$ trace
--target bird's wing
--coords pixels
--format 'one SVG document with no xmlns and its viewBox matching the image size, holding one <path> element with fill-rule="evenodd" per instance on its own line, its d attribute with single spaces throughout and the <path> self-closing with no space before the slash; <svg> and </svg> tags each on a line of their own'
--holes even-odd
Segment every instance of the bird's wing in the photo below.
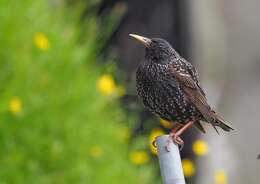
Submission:
<svg viewBox="0 0 260 184">
<path fill-rule="evenodd" d="M 211 108 L 207 102 L 207 100 L 205 96 L 205 94 L 199 85 L 194 79 L 191 75 L 187 70 L 179 70 L 177 66 L 172 63 L 169 68 L 170 68 L 170 72 L 174 75 L 177 80 L 178 81 L 181 88 L 184 92 L 185 93 L 187 98 L 191 101 L 191 103 L 195 105 L 196 107 L 201 113 L 205 119 L 209 122 L 213 122 L 215 120 L 214 119 L 211 115 Z"/>
<path fill-rule="evenodd" d="M 181 58 L 181 61 L 184 62 L 188 73 L 189 73 L 191 77 L 194 81 L 202 94 L 202 95 L 206 97 L 206 95 L 201 87 L 201 86 L 198 79 L 198 73 L 195 67 L 190 63 L 183 58 Z"/>
</svg>

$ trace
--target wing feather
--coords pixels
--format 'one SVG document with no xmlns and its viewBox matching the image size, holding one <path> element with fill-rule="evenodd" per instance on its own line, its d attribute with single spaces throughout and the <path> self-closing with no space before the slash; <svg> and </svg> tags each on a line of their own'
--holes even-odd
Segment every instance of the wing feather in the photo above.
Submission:
<svg viewBox="0 0 260 184">
<path fill-rule="evenodd" d="M 207 100 L 204 93 L 198 83 L 199 82 L 194 81 L 193 77 L 188 73 L 182 70 L 178 70 L 174 65 L 170 65 L 173 67 L 170 67 L 172 71 L 171 71 L 177 80 L 179 82 L 180 86 L 188 98 L 196 107 L 201 113 L 206 120 L 211 123 L 215 122 L 214 121 L 214 119 L 211 115 L 211 108 L 207 102 Z"/>
</svg>

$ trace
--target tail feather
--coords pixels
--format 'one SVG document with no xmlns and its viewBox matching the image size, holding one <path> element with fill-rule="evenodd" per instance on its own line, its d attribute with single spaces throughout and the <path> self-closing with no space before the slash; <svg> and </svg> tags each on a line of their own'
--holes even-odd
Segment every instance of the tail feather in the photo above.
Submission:
<svg viewBox="0 0 260 184">
<path fill-rule="evenodd" d="M 217 126 L 211 123 L 212 127 L 214 128 L 218 135 L 220 135 L 220 134 L 217 128 L 215 127 Z"/>
<path fill-rule="evenodd" d="M 196 121 L 194 124 L 196 127 L 197 128 L 204 133 L 206 133 L 206 132 L 200 121 Z"/>
<path fill-rule="evenodd" d="M 221 116 L 216 113 L 217 112 L 212 111 L 212 117 L 214 118 L 214 122 L 212 124 L 216 131 L 219 132 L 217 131 L 215 126 L 221 127 L 224 131 L 228 131 L 228 132 L 232 130 L 234 130 Z"/>
</svg>

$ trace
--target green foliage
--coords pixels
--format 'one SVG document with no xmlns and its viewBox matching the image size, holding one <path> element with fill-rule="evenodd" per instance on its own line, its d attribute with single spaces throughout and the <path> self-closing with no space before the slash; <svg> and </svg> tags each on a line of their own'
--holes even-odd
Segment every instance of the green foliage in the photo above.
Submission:
<svg viewBox="0 0 260 184">
<path fill-rule="evenodd" d="M 101 49 L 108 37 L 114 23 L 99 24 L 93 12 L 86 17 L 82 26 L 79 18 L 81 14 L 80 6 L 66 7 L 63 1 L 28 0 L 19 1 L 11 0 L 0 0 L 0 102 L 0 183 L 36 183 L 40 184 L 55 183 L 134 183 L 152 183 L 152 177 L 153 169 L 148 165 L 138 167 L 130 163 L 127 143 L 122 137 L 122 130 L 127 129 L 127 119 L 118 106 L 116 98 L 102 96 L 96 88 L 96 84 L 104 68 L 96 64 Z M 97 0 L 84 4 L 85 7 L 97 5 Z M 15 107 L 9 106 L 15 96 L 17 102 L 13 102 Z M 111 16 L 113 20 L 116 16 Z"/>
</svg>

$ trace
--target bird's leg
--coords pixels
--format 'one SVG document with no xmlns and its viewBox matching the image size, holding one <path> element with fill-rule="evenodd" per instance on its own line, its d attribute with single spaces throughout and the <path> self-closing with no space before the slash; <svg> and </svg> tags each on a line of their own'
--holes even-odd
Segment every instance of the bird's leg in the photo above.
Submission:
<svg viewBox="0 0 260 184">
<path fill-rule="evenodd" d="M 182 126 L 182 125 L 176 122 L 177 123 L 173 122 L 171 123 L 175 123 L 174 126 L 171 131 L 170 134 L 173 132 L 177 132 Z M 157 147 L 156 144 L 156 140 L 153 140 L 152 145 L 156 148 Z"/>
<path fill-rule="evenodd" d="M 182 126 L 183 128 L 183 125 L 178 123 L 176 123 L 176 124 L 172 129 L 170 133 L 176 133 Z"/>
<path fill-rule="evenodd" d="M 183 127 L 183 125 L 178 123 L 176 123 L 176 124 L 172 129 L 169 135 L 169 139 L 167 141 L 167 146 L 166 144 L 165 148 L 169 153 L 169 147 L 168 149 L 171 140 L 174 139 L 172 137 L 174 136 L 179 129 Z M 181 145 L 184 143 L 181 144 L 181 142 L 183 142 L 180 138 L 179 142 L 180 140 L 180 145 Z"/>
<path fill-rule="evenodd" d="M 183 126 L 178 130 L 176 132 L 172 132 L 171 131 L 170 136 L 175 143 L 179 145 L 180 145 L 180 149 L 181 151 L 184 145 L 184 142 L 180 137 L 181 134 L 186 130 L 193 125 L 194 122 L 193 121 L 189 121 L 188 123 Z M 168 147 L 166 145 L 166 150 L 169 151 Z"/>
</svg>

